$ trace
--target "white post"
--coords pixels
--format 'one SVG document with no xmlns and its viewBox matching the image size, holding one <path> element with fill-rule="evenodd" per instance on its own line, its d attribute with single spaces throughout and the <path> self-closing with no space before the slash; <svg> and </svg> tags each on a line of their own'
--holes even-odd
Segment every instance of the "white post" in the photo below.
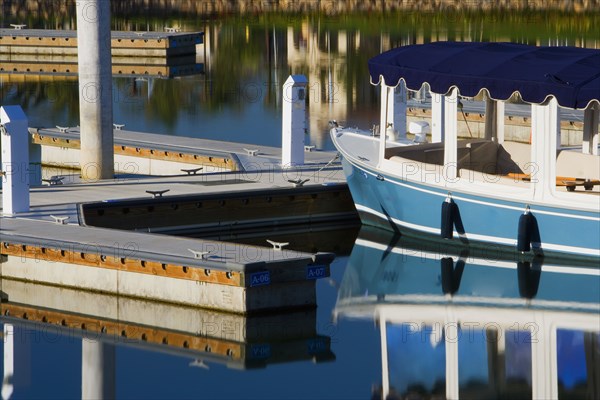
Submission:
<svg viewBox="0 0 600 400">
<path fill-rule="evenodd" d="M 100 399 L 115 398 L 115 349 L 114 345 L 102 342 L 97 339 L 93 341 L 85 338 L 82 341 L 82 399 Z"/>
<path fill-rule="evenodd" d="M 531 124 L 532 130 L 531 163 L 532 167 L 531 174 L 531 182 L 535 200 L 541 200 L 546 196 L 555 191 L 556 177 L 556 160 L 557 138 L 558 138 L 557 129 L 558 108 L 556 99 L 552 98 L 547 105 L 542 105 L 532 104 L 532 120 Z"/>
<path fill-rule="evenodd" d="M 29 144 L 28 121 L 26 116 L 20 106 L 4 106 L 0 108 L 0 128 L 2 159 L 3 184 L 2 189 L 3 213 L 7 215 L 28 212 L 30 207 L 29 186 Z"/>
<path fill-rule="evenodd" d="M 487 140 L 491 140 L 495 135 L 496 125 L 495 120 L 496 122 L 496 102 L 488 96 L 486 94 L 485 99 L 485 115 L 484 138 Z"/>
<path fill-rule="evenodd" d="M 387 110 L 387 124 L 392 124 L 392 127 L 395 132 L 395 137 L 390 137 L 389 139 L 394 140 L 406 138 L 407 122 L 406 111 L 407 113 L 407 92 L 405 83 L 402 79 L 396 88 L 390 86 L 388 95 L 389 95 Z M 383 131 L 387 132 L 387 125 Z"/>
<path fill-rule="evenodd" d="M 561 126 L 560 107 L 558 107 L 558 103 L 557 102 L 556 113 L 556 118 L 551 121 L 556 125 L 556 148 L 557 150 L 561 148 L 562 144 Z"/>
<path fill-rule="evenodd" d="M 505 137 L 505 101 L 496 101 L 496 119 L 495 123 L 496 125 L 495 132 L 496 136 L 495 137 L 498 144 L 504 143 Z"/>
<path fill-rule="evenodd" d="M 598 130 L 598 126 L 600 122 L 600 107 L 597 103 L 587 107 L 584 112 L 583 140 L 582 147 L 582 152 L 585 154 L 589 154 L 598 155 L 599 134 Z"/>
<path fill-rule="evenodd" d="M 500 144 L 504 142 L 504 102 L 494 100 L 486 96 L 485 125 L 485 139 L 494 141 Z"/>
<path fill-rule="evenodd" d="M 444 97 L 445 110 L 444 127 L 445 125 L 444 156 L 444 164 L 445 178 L 449 181 L 454 181 L 457 177 L 458 170 L 457 161 L 457 141 L 458 137 L 457 130 L 457 108 L 458 96 L 457 89 L 453 88 L 448 96 Z"/>
<path fill-rule="evenodd" d="M 4 345 L 3 360 L 3 380 L 1 392 L 2 399 L 10 399 L 14 390 L 14 387 L 12 383 L 14 378 L 14 325 L 5 323 L 3 331 L 4 339 L 3 347 Z"/>
<path fill-rule="evenodd" d="M 380 138 L 379 157 L 378 164 L 380 168 L 382 163 L 385 158 L 386 140 L 386 130 L 388 122 L 388 105 L 390 101 L 390 89 L 385 83 L 382 78 L 381 84 L 381 94 L 380 117 L 380 123 L 379 128 Z"/>
<path fill-rule="evenodd" d="M 114 173 L 112 86 L 111 38 L 110 23 L 110 2 L 103 0 L 82 0 L 76 2 L 77 24 L 80 121 L 81 143 L 80 158 L 82 178 L 86 180 L 113 179 Z"/>
<path fill-rule="evenodd" d="M 282 167 L 287 168 L 304 164 L 304 151 L 306 128 L 306 88 L 308 81 L 304 75 L 291 75 L 284 84 L 283 89 L 282 142 Z"/>
<path fill-rule="evenodd" d="M 444 139 L 444 131 L 445 111 L 445 107 L 444 96 L 432 92 L 431 114 L 432 118 L 432 143 L 441 143 Z"/>
</svg>

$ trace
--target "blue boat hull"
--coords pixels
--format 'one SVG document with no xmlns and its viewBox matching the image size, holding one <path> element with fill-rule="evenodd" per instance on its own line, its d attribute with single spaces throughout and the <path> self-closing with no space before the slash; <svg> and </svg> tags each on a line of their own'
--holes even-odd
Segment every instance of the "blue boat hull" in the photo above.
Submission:
<svg viewBox="0 0 600 400">
<path fill-rule="evenodd" d="M 344 158 L 342 162 L 349 187 L 363 224 L 377 226 L 381 228 L 406 234 L 414 233 L 423 234 L 434 240 L 443 240 L 440 235 L 442 205 L 448 196 L 446 189 L 400 179 L 383 174 L 379 171 L 352 164 Z M 453 239 L 457 244 L 484 245 L 493 257 L 494 252 L 516 252 L 519 219 L 526 209 L 526 204 L 466 193 L 453 192 L 452 201 L 456 204 L 458 221 L 455 225 Z M 531 204 L 531 211 L 536 223 L 533 234 L 534 250 L 538 253 L 551 256 L 565 256 L 599 259 L 600 251 L 600 221 L 597 213 Z"/>
</svg>

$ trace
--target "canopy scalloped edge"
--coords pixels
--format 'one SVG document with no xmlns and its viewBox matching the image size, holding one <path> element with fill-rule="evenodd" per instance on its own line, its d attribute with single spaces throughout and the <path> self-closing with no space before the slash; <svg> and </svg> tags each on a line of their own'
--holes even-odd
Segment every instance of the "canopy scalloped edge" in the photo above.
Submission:
<svg viewBox="0 0 600 400">
<path fill-rule="evenodd" d="M 515 93 L 519 93 L 522 100 L 530 104 L 543 104 L 553 96 L 562 107 L 574 109 L 587 108 L 591 103 L 600 103 L 600 50 L 565 46 L 533 46 L 515 43 L 493 42 L 441 42 L 401 46 L 390 50 L 371 58 L 368 63 L 370 78 L 372 82 L 383 79 L 395 87 L 402 79 L 410 90 L 417 90 L 427 82 L 434 93 L 446 94 L 455 86 L 466 98 L 475 96 L 485 88 L 493 99 L 506 100 Z"/>
<path fill-rule="evenodd" d="M 483 87 L 479 91 L 475 96 L 461 96 L 471 98 L 479 95 L 485 92 L 489 98 L 495 101 L 506 101 L 516 94 L 518 94 L 523 102 L 529 104 L 546 104 L 551 98 L 557 98 L 553 95 L 547 95 L 543 102 L 540 103 L 536 102 L 530 102 L 523 99 L 519 91 L 512 92 L 511 95 L 504 99 L 502 98 L 496 98 L 492 96 L 487 88 Z M 399 86 L 403 81 L 408 90 L 415 92 L 420 90 L 426 86 L 429 87 L 429 83 L 424 81 L 420 88 L 415 89 L 408 87 L 404 78 L 400 78 L 397 84 L 393 86 L 388 85 L 386 86 L 395 88 Z M 592 99 L 585 105 L 587 106 L 577 109 L 586 109 L 595 105 L 600 107 L 600 99 Z M 451 85 L 446 92 L 442 93 L 433 92 L 429 89 L 431 93 L 437 94 L 445 96 L 449 94 L 452 89 L 456 88 L 458 90 L 458 94 L 460 97 L 460 88 L 455 85 Z M 373 85 L 379 85 L 383 82 L 385 85 L 385 78 L 380 74 L 378 82 L 374 82 L 371 78 L 369 82 Z M 566 107 L 559 104 L 559 107 L 569 108 L 571 107 Z"/>
</svg>

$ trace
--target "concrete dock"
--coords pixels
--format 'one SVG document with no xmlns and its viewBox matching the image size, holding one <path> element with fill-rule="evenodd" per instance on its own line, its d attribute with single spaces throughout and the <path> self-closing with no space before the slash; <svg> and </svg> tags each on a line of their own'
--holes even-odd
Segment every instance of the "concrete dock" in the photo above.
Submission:
<svg viewBox="0 0 600 400">
<path fill-rule="evenodd" d="M 115 31 L 111 32 L 111 56 L 144 57 L 166 57 L 196 54 L 196 46 L 203 43 L 204 32 L 178 32 L 174 30 L 170 32 L 135 32 Z M 51 55 L 72 56 L 77 54 L 77 30 L 22 29 L 26 26 L 17 26 L 13 29 L 0 29 L 0 54 L 32 54 L 40 56 Z"/>
<path fill-rule="evenodd" d="M 249 175 L 258 175 L 257 171 L 270 172 L 281 170 L 281 149 L 276 147 L 176 136 L 170 136 L 124 130 L 124 126 L 115 125 L 119 128 L 114 130 L 115 173 L 162 175 L 182 174 L 182 169 L 204 168 L 199 173 L 227 171 L 255 172 Z M 45 129 L 30 129 L 33 142 L 42 146 L 41 160 L 43 165 L 76 170 L 82 169 L 79 162 L 80 136 L 79 127 L 58 127 Z M 319 169 L 333 161 L 332 165 L 339 169 L 339 160 L 334 160 L 336 153 L 307 148 L 304 155 L 306 164 L 301 168 L 291 169 L 286 173 L 290 179 L 297 175 L 296 170 Z M 335 179 L 343 181 L 343 175 L 339 174 Z"/>
<path fill-rule="evenodd" d="M 247 145 L 186 138 L 167 137 L 116 130 L 115 147 L 125 154 L 134 154 L 129 161 L 133 165 L 162 162 L 158 168 L 176 175 L 159 177 L 130 174 L 96 182 L 80 182 L 77 175 L 56 176 L 45 185 L 30 188 L 30 212 L 0 217 L 1 278 L 169 303 L 246 314 L 269 310 L 316 306 L 315 279 L 329 276 L 329 264 L 335 256 L 329 253 L 303 253 L 284 249 L 286 243 L 269 243 L 267 233 L 261 246 L 161 235 L 156 233 L 186 233 L 194 231 L 214 235 L 224 231 L 317 224 L 357 222 L 356 211 L 334 152 L 306 151 L 306 165 L 282 169 L 278 149 L 262 147 L 258 150 Z M 35 141 L 55 143 L 44 148 L 72 149 L 77 132 L 54 130 L 39 130 L 34 133 Z M 221 173 L 205 173 L 197 168 L 221 169 Z M 197 169 L 181 171 L 182 165 Z M 137 154 L 155 157 L 146 159 Z M 169 169 L 163 165 L 174 163 Z"/>
<path fill-rule="evenodd" d="M 79 218 L 89 212 L 97 216 L 98 204 L 104 204 L 109 212 L 115 205 L 121 211 L 127 205 L 136 211 L 135 199 L 127 199 L 125 205 L 119 199 L 145 194 L 141 207 L 148 212 L 148 190 L 170 187 L 174 193 L 209 192 L 213 202 L 223 209 L 240 207 L 244 200 L 232 201 L 231 185 L 236 187 L 247 198 L 251 198 L 251 186 L 272 186 L 257 182 L 226 183 L 222 185 L 201 185 L 207 181 L 203 176 L 185 176 L 173 178 L 125 180 L 117 182 L 44 186 L 32 189 L 32 212 L 14 217 L 0 217 L 0 252 L 2 256 L 1 277 L 93 291 L 243 313 L 285 308 L 316 306 L 315 279 L 329 276 L 328 264 L 335 258 L 332 254 L 310 254 L 272 248 L 265 237 L 264 247 L 96 227 L 82 226 Z M 181 208 L 172 206 L 175 202 L 167 202 L 161 212 L 161 203 L 156 203 L 156 211 L 168 219 L 168 209 L 172 214 L 186 213 L 191 222 L 200 215 L 215 213 L 197 207 L 195 198 L 192 203 L 184 202 Z M 213 229 L 230 229 L 239 223 L 249 227 L 252 223 L 266 226 L 270 217 L 262 206 L 263 217 L 239 222 L 234 218 L 213 219 L 208 225 Z M 322 213 L 301 211 L 296 217 L 310 223 L 311 218 L 353 219 L 356 215 L 348 208 L 333 215 L 329 211 Z M 342 183 L 322 186 L 328 192 L 316 194 L 326 201 L 347 196 L 347 189 Z M 75 201 L 92 199 L 94 205 L 82 215 L 79 211 L 86 208 Z M 300 199 L 310 186 L 293 196 L 287 187 L 285 197 L 292 203 L 294 196 Z M 225 188 L 220 194 L 229 201 L 220 204 L 214 195 Z M 193 204 L 196 211 L 186 210 L 185 204 Z M 270 195 L 279 202 L 274 190 Z M 345 204 L 352 204 L 348 195 Z M 246 203 L 249 211 L 253 205 Z"/>
</svg>

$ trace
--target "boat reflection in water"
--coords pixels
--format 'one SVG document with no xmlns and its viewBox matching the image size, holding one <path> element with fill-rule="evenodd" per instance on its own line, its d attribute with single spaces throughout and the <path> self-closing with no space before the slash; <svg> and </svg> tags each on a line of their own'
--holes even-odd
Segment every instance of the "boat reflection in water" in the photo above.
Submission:
<svg viewBox="0 0 600 400">
<path fill-rule="evenodd" d="M 393 399 L 400 398 L 549 398 L 600 398 L 600 277 L 598 265 L 553 265 L 534 259 L 515 261 L 469 254 L 468 249 L 457 255 L 438 247 L 390 236 L 382 231 L 363 228 L 354 246 L 340 289 L 334 313 L 337 318 L 372 319 L 377 322 L 381 337 L 382 383 L 373 389 L 373 398 Z"/>
</svg>

